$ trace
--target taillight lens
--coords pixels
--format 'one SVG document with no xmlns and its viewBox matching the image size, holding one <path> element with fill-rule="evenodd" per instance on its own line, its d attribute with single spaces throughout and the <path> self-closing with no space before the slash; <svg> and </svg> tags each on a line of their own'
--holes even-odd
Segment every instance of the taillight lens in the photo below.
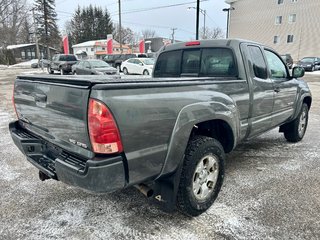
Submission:
<svg viewBox="0 0 320 240">
<path fill-rule="evenodd" d="M 15 102 L 14 95 L 15 86 L 13 85 L 12 99 L 12 103 L 16 114 L 17 118 L 19 118 L 18 115 L 16 108 Z"/>
<path fill-rule="evenodd" d="M 88 124 L 90 139 L 93 149 L 95 153 L 109 154 L 122 152 L 123 148 L 121 140 L 119 131 L 115 121 L 111 113 L 107 107 L 103 103 L 99 101 L 94 99 L 89 99 L 88 118 Z"/>
</svg>

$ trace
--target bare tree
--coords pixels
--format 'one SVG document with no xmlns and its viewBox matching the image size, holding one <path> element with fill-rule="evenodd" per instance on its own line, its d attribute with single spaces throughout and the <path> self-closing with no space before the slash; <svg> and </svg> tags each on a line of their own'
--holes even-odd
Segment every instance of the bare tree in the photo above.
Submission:
<svg viewBox="0 0 320 240">
<path fill-rule="evenodd" d="M 144 39 L 151 38 L 155 37 L 156 35 L 156 34 L 155 30 L 149 29 L 144 29 L 146 30 L 142 30 L 141 32 Z"/>
<path fill-rule="evenodd" d="M 128 44 L 133 42 L 134 38 L 134 33 L 130 28 L 126 28 L 122 27 L 121 32 L 121 36 L 122 44 Z M 115 24 L 113 34 L 113 39 L 116 39 L 114 40 L 119 41 L 119 29 L 118 24 Z"/>
<path fill-rule="evenodd" d="M 205 32 L 203 26 L 200 31 L 201 35 L 201 39 L 215 39 L 224 38 L 224 34 L 225 35 L 222 29 L 218 27 L 216 27 L 212 29 L 208 27 L 205 28 Z"/>
<path fill-rule="evenodd" d="M 19 38 L 21 31 L 25 28 L 25 24 L 28 20 L 28 9 L 26 5 L 26 0 L 1 0 L 0 3 L 0 45 L 5 46 L 12 44 L 16 44 L 23 40 Z"/>
</svg>

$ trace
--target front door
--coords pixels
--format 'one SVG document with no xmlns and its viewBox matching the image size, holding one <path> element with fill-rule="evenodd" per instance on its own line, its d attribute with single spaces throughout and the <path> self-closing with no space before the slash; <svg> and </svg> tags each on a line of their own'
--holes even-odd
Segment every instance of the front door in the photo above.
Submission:
<svg viewBox="0 0 320 240">
<path fill-rule="evenodd" d="M 297 90 L 298 84 L 296 79 L 291 79 L 288 70 L 286 66 L 278 55 L 271 50 L 266 49 L 264 50 L 268 66 L 270 79 L 273 81 L 274 89 L 274 102 L 272 123 L 272 127 L 277 126 L 289 119 L 293 115 L 296 97 L 297 97 Z"/>
<path fill-rule="evenodd" d="M 262 50 L 259 46 L 255 45 L 246 45 L 246 47 L 242 46 L 241 49 L 246 55 L 248 60 L 247 64 L 249 71 L 248 76 L 252 86 L 252 90 L 250 92 L 250 107 L 249 124 L 249 128 L 247 133 L 247 137 L 253 137 L 257 135 L 270 129 L 272 122 L 273 101 L 274 93 L 274 88 L 272 80 L 268 78 L 267 69 L 267 65 Z"/>
</svg>

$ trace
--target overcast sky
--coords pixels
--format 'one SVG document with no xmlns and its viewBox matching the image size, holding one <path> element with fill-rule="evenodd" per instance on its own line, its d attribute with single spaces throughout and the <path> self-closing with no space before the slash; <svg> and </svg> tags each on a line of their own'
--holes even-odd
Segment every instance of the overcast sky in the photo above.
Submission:
<svg viewBox="0 0 320 240">
<path fill-rule="evenodd" d="M 196 11 L 193 9 L 187 10 L 188 7 L 196 7 L 196 2 L 192 0 L 178 0 L 174 1 L 164 0 L 121 0 L 122 24 L 123 26 L 131 28 L 134 32 L 141 33 L 141 30 L 147 29 L 151 29 L 155 30 L 158 36 L 169 38 L 171 37 L 172 30 L 169 28 L 176 28 L 175 37 L 178 40 L 189 40 L 195 38 L 195 25 Z M 118 23 L 119 16 L 118 13 L 118 0 L 56 0 L 56 9 L 59 19 L 58 23 L 61 30 L 64 29 L 64 24 L 66 21 L 71 19 L 74 12 L 78 5 L 81 7 L 86 6 L 90 4 L 107 8 L 114 23 Z M 225 32 L 226 28 L 226 13 L 221 11 L 223 8 L 229 6 L 222 0 L 208 0 L 200 3 L 200 8 L 207 11 L 206 26 L 211 28 L 218 27 L 222 28 Z M 127 13 L 126 12 L 137 10 L 149 9 L 150 8 L 154 8 L 156 9 L 141 12 Z M 189 4 L 165 8 L 160 8 L 163 6 L 179 4 L 183 4 L 188 2 Z M 203 27 L 203 16 L 200 12 L 200 27 Z"/>
</svg>

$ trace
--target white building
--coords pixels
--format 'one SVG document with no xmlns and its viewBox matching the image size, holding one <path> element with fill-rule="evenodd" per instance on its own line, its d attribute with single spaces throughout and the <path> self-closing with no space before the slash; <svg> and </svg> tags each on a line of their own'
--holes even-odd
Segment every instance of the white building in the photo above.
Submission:
<svg viewBox="0 0 320 240">
<path fill-rule="evenodd" d="M 106 39 L 102 40 L 94 40 L 81 43 L 72 46 L 74 54 L 78 56 L 79 59 L 83 58 L 92 59 L 99 59 L 101 55 L 102 57 L 108 54 L 107 49 L 107 41 L 110 39 Z M 117 41 L 113 40 L 113 54 L 120 53 L 120 45 Z M 130 48 L 126 45 L 122 44 L 122 52 L 125 53 L 130 53 Z"/>
</svg>

